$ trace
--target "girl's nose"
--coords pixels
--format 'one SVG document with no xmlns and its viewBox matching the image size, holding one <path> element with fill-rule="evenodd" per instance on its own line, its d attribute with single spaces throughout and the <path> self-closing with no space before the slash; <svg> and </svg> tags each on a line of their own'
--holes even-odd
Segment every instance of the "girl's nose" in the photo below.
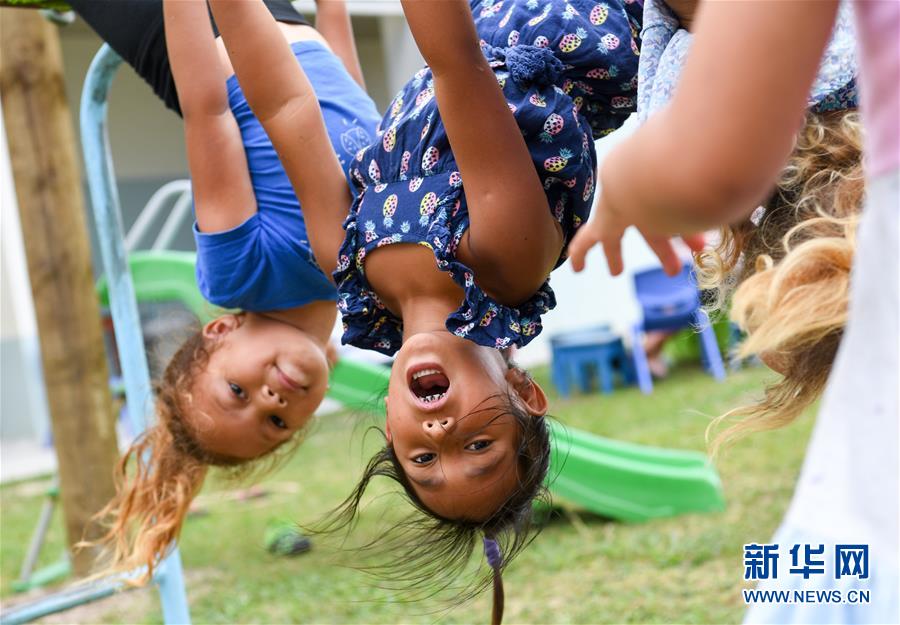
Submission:
<svg viewBox="0 0 900 625">
<path fill-rule="evenodd" d="M 446 416 L 428 420 L 423 422 L 423 428 L 428 435 L 434 438 L 439 438 L 450 432 L 453 428 L 456 422 L 454 418 Z"/>
<path fill-rule="evenodd" d="M 263 385 L 262 390 L 263 399 L 267 402 L 274 403 L 282 407 L 286 405 L 287 401 L 276 392 L 272 388 L 267 385 Z"/>
</svg>

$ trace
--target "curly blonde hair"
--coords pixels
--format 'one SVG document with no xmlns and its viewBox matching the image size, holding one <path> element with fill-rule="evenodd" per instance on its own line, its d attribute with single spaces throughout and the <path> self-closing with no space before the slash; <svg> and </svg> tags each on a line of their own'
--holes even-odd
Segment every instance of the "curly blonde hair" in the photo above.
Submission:
<svg viewBox="0 0 900 625">
<path fill-rule="evenodd" d="M 171 359 L 155 388 L 157 421 L 138 437 L 120 459 L 115 469 L 116 495 L 96 516 L 106 527 L 106 534 L 94 543 L 106 548 L 102 554 L 103 574 L 143 568 L 140 574 L 129 578 L 129 583 L 136 585 L 146 584 L 179 535 L 192 501 L 200 491 L 210 466 L 225 468 L 233 478 L 247 478 L 251 472 L 256 477 L 271 470 L 302 441 L 301 435 L 295 435 L 288 442 L 260 457 L 247 460 L 210 452 L 199 443 L 192 418 L 191 395 L 194 375 L 205 366 L 214 348 L 198 330 L 185 341 Z"/>
<path fill-rule="evenodd" d="M 862 129 L 857 112 L 842 111 L 823 114 L 809 113 L 791 155 L 769 200 L 748 221 L 722 229 L 718 247 L 697 257 L 699 283 L 716 295 L 712 308 L 721 310 L 730 298 L 730 316 L 747 334 L 738 351 L 740 358 L 757 355 L 781 374 L 779 379 L 766 387 L 763 397 L 751 404 L 736 408 L 714 420 L 709 430 L 727 422 L 731 423 L 713 438 L 712 450 L 746 433 L 776 428 L 790 423 L 822 394 L 842 336 L 847 317 L 850 273 L 855 247 L 855 230 L 865 191 L 862 167 Z"/>
</svg>

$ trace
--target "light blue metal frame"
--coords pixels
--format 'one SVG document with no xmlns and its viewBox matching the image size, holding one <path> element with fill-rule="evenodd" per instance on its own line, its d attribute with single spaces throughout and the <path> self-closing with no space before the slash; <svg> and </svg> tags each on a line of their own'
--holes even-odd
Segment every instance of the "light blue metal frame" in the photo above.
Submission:
<svg viewBox="0 0 900 625">
<path fill-rule="evenodd" d="M 128 268 L 120 206 L 107 132 L 107 98 L 110 85 L 122 59 L 105 43 L 93 59 L 85 79 L 80 106 L 80 128 L 85 166 L 104 272 L 109 282 L 110 307 L 124 380 L 132 432 L 142 432 L 146 426 L 146 416 L 152 408 L 152 391 L 134 289 Z M 27 605 L 5 611 L 0 620 L 3 625 L 25 623 L 47 615 L 106 597 L 126 587 L 119 577 L 76 586 Z M 191 625 L 180 557 L 177 547 L 173 548 L 154 573 L 153 581 L 158 586 L 164 621 L 168 625 Z"/>
<path fill-rule="evenodd" d="M 104 272 L 109 284 L 110 308 L 123 375 L 132 431 L 141 432 L 146 428 L 146 416 L 152 409 L 152 390 L 134 289 L 128 267 L 120 205 L 107 129 L 108 90 L 122 59 L 105 43 L 93 59 L 83 85 L 80 112 L 80 127 L 85 166 Z M 153 579 L 158 586 L 165 624 L 190 624 L 190 619 L 178 547 L 174 547 L 157 571 Z"/>
</svg>

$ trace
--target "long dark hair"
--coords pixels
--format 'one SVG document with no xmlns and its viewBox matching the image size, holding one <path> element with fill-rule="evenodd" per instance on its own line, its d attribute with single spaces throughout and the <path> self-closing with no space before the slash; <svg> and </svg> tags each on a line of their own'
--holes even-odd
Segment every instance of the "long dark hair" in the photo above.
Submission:
<svg viewBox="0 0 900 625">
<path fill-rule="evenodd" d="M 385 477 L 399 484 L 417 512 L 405 517 L 381 536 L 359 547 L 363 551 L 377 551 L 379 563 L 355 567 L 382 580 L 393 590 L 402 589 L 411 602 L 432 597 L 453 584 L 465 570 L 477 545 L 484 539 L 495 541 L 496 547 L 485 541 L 491 571 L 457 588 L 453 598 L 457 603 L 470 599 L 492 584 L 493 588 L 492 624 L 501 623 L 504 607 L 503 570 L 536 536 L 532 522 L 532 511 L 535 500 L 550 501 L 545 484 L 551 453 L 549 427 L 545 416 L 533 416 L 523 408 L 518 397 L 509 394 L 490 397 L 471 413 L 502 408 L 495 419 L 508 415 L 514 418 L 519 428 L 518 452 L 519 486 L 489 518 L 479 521 L 446 518 L 429 509 L 415 491 L 391 445 L 380 429 L 373 428 L 385 441 L 384 446 L 369 460 L 361 478 L 351 494 L 313 531 L 321 534 L 352 529 L 357 520 L 363 496 L 374 477 Z M 490 550 L 497 548 L 501 557 L 491 557 Z"/>
</svg>

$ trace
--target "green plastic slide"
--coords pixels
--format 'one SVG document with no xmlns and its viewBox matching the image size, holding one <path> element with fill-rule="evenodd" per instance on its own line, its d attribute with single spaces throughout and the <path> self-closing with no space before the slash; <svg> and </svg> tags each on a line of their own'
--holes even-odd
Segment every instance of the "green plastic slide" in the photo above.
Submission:
<svg viewBox="0 0 900 625">
<path fill-rule="evenodd" d="M 704 455 L 697 452 L 668 450 L 612 440 L 551 422 L 552 452 L 549 485 L 554 498 L 570 502 L 590 512 L 622 521 L 639 521 L 691 512 L 710 512 L 724 509 L 724 502 L 719 477 Z M 180 302 L 202 321 L 207 321 L 221 311 L 205 302 L 195 284 L 195 254 L 187 252 L 163 251 L 141 251 L 132 253 L 129 258 L 137 301 L 142 302 Z M 388 386 L 389 370 L 385 367 L 341 359 L 331 374 L 328 396 L 353 410 L 384 414 L 382 397 Z M 108 306 L 108 289 L 102 279 L 97 286 L 102 303 Z"/>
<path fill-rule="evenodd" d="M 641 521 L 685 513 L 719 511 L 724 509 L 724 500 L 719 477 L 703 453 L 665 449 L 612 440 L 551 422 L 553 444 L 550 474 L 551 493 L 556 498 L 571 502 L 593 513 L 623 521 Z"/>
<path fill-rule="evenodd" d="M 385 411 L 384 397 L 387 390 L 390 370 L 387 366 L 352 361 L 344 358 L 338 361 L 331 373 L 329 383 L 328 397 L 339 402 L 350 410 L 367 412 L 379 415 L 383 415 Z"/>
<path fill-rule="evenodd" d="M 204 324 L 223 311 L 205 301 L 196 285 L 195 270 L 195 253 L 166 250 L 164 251 L 137 251 L 129 254 L 129 264 L 137 302 L 147 303 L 180 302 Z M 109 307 L 109 292 L 105 277 L 101 277 L 97 285 L 97 290 L 102 306 Z"/>
</svg>

